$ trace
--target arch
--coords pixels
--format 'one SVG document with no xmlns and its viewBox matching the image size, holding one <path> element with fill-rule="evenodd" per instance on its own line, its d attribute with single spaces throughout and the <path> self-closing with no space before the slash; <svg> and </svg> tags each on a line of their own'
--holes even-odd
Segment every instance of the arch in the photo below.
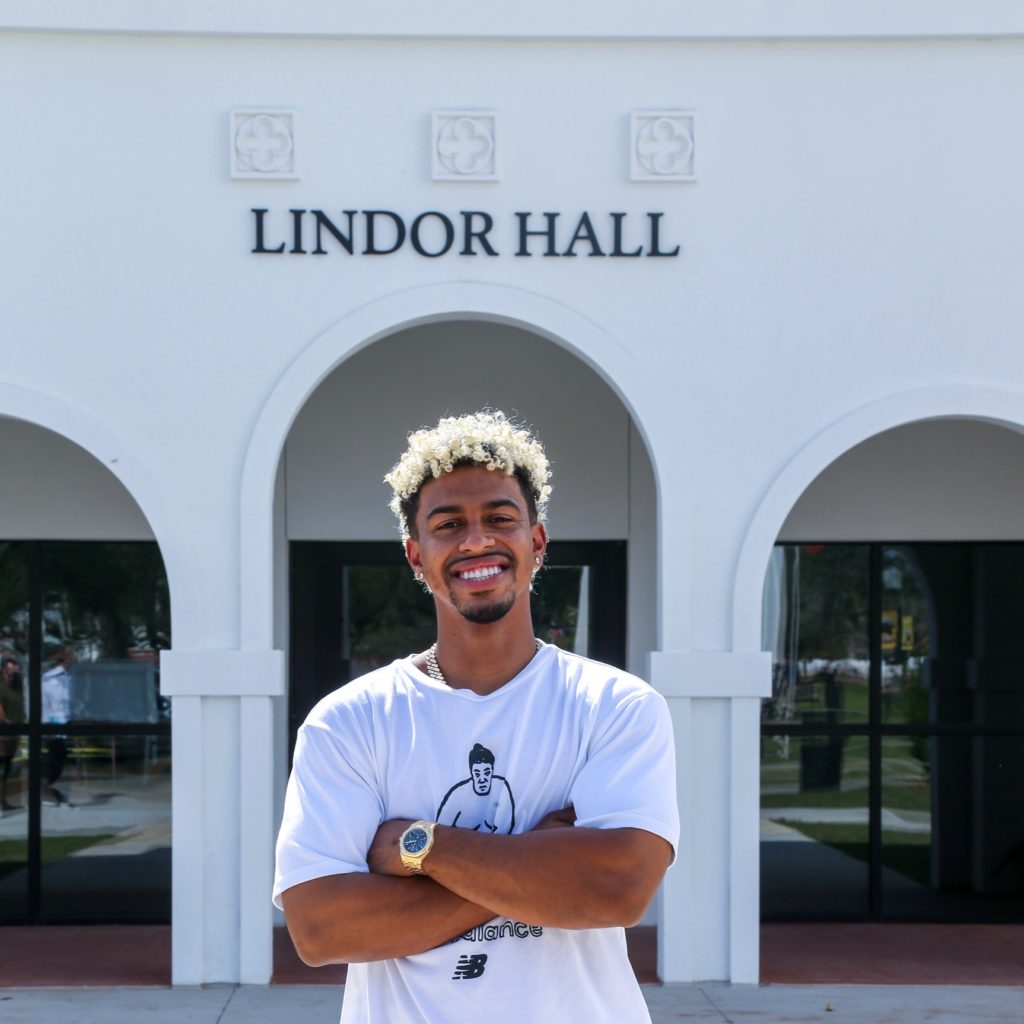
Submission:
<svg viewBox="0 0 1024 1024">
<path fill-rule="evenodd" d="M 732 646 L 735 651 L 758 651 L 761 647 L 761 608 L 764 577 L 773 546 L 790 511 L 807 488 L 822 471 L 851 448 L 882 432 L 915 422 L 945 419 L 966 419 L 983 421 L 1024 432 L 1024 395 L 997 389 L 970 385 L 944 385 L 894 393 L 851 412 L 810 440 L 784 467 L 771 483 L 752 518 L 740 551 L 733 586 Z"/>
<path fill-rule="evenodd" d="M 0 384 L 0 418 L 20 420 L 51 431 L 81 448 L 99 462 L 124 486 L 147 520 L 159 547 L 167 573 L 171 605 L 172 633 L 176 647 L 197 644 L 201 618 L 191 552 L 184 529 L 172 509 L 166 494 L 133 445 L 91 413 L 51 395 L 14 385 Z"/>
<path fill-rule="evenodd" d="M 385 336 L 420 325 L 450 320 L 473 320 L 500 323 L 530 331 L 565 348 L 591 368 L 612 388 L 629 412 L 648 449 L 658 493 L 659 564 L 664 564 L 664 544 L 672 544 L 671 557 L 687 579 L 687 548 L 682 539 L 682 530 L 667 524 L 657 453 L 670 450 L 673 436 L 678 436 L 669 417 L 671 405 L 656 383 L 620 343 L 586 316 L 542 295 L 509 286 L 462 282 L 409 288 L 381 297 L 347 314 L 314 339 L 285 371 L 260 411 L 246 455 L 240 491 L 241 646 L 246 649 L 265 649 L 273 647 L 273 494 L 279 460 L 293 422 L 307 400 L 327 375 L 353 354 Z M 665 623 L 689 623 L 683 587 L 667 592 L 663 579 L 658 579 L 659 646 Z M 673 505 L 672 518 L 683 522 L 686 514 L 678 500 Z"/>
</svg>

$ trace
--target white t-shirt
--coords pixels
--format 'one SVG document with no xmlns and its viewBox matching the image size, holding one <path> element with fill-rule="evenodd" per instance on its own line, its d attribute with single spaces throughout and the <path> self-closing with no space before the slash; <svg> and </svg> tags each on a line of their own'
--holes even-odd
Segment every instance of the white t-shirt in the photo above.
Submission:
<svg viewBox="0 0 1024 1024">
<path fill-rule="evenodd" d="M 52 724 L 65 724 L 69 722 L 71 709 L 70 696 L 71 673 L 62 665 L 57 665 L 42 675 L 41 682 L 42 710 L 42 722 Z"/>
<path fill-rule="evenodd" d="M 679 830 L 672 731 L 665 700 L 644 681 L 614 668 L 545 645 L 517 677 L 487 696 L 435 682 L 405 658 L 348 684 L 319 702 L 300 729 L 278 842 L 274 903 L 284 890 L 313 878 L 368 870 L 365 855 L 380 823 L 395 818 L 436 820 L 500 833 L 529 831 L 547 812 L 574 804 L 578 827 L 643 829 L 665 838 L 675 850 Z M 627 958 L 623 928 L 565 930 L 497 917 L 447 944 L 422 954 L 349 966 L 341 1024 L 389 1024 L 457 1022 L 519 1024 L 566 1019 L 620 1024 L 651 1019 Z"/>
</svg>

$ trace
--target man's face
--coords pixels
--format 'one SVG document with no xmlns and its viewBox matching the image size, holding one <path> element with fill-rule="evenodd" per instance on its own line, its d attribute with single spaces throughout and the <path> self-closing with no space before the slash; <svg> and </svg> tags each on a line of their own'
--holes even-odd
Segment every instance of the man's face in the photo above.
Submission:
<svg viewBox="0 0 1024 1024">
<path fill-rule="evenodd" d="M 490 792 L 493 770 L 493 766 L 488 763 L 477 763 L 472 765 L 471 770 L 471 775 L 473 787 L 476 794 L 481 795 L 486 795 Z"/>
<path fill-rule="evenodd" d="M 422 572 L 439 606 L 448 605 L 470 622 L 485 624 L 502 619 L 521 599 L 527 601 L 535 558 L 542 556 L 546 546 L 546 535 L 542 524 L 530 523 L 526 501 L 517 478 L 479 466 L 462 466 L 422 485 L 416 517 L 416 536 L 406 542 L 406 555 L 414 571 Z"/>
<path fill-rule="evenodd" d="M 17 665 L 12 660 L 4 664 L 2 668 L 2 675 L 5 680 L 9 682 L 17 672 Z"/>
</svg>

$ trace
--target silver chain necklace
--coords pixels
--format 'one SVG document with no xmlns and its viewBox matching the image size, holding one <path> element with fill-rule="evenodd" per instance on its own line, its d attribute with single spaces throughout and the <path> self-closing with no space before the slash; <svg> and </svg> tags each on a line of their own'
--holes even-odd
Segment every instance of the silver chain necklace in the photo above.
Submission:
<svg viewBox="0 0 1024 1024">
<path fill-rule="evenodd" d="M 445 685 L 449 685 L 438 664 L 436 655 L 437 649 L 436 641 L 426 652 L 425 657 L 427 668 L 427 673 L 430 678 Z M 536 650 L 540 651 L 544 645 L 540 638 L 535 638 Z"/>
</svg>

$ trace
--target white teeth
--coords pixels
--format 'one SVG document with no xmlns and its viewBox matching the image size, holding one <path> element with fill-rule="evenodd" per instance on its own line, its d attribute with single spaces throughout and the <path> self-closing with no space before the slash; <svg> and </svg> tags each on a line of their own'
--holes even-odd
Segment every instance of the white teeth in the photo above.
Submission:
<svg viewBox="0 0 1024 1024">
<path fill-rule="evenodd" d="M 500 567 L 493 566 L 484 568 L 470 570 L 459 574 L 463 579 L 474 580 L 485 579 L 498 574 L 502 571 Z"/>
</svg>

